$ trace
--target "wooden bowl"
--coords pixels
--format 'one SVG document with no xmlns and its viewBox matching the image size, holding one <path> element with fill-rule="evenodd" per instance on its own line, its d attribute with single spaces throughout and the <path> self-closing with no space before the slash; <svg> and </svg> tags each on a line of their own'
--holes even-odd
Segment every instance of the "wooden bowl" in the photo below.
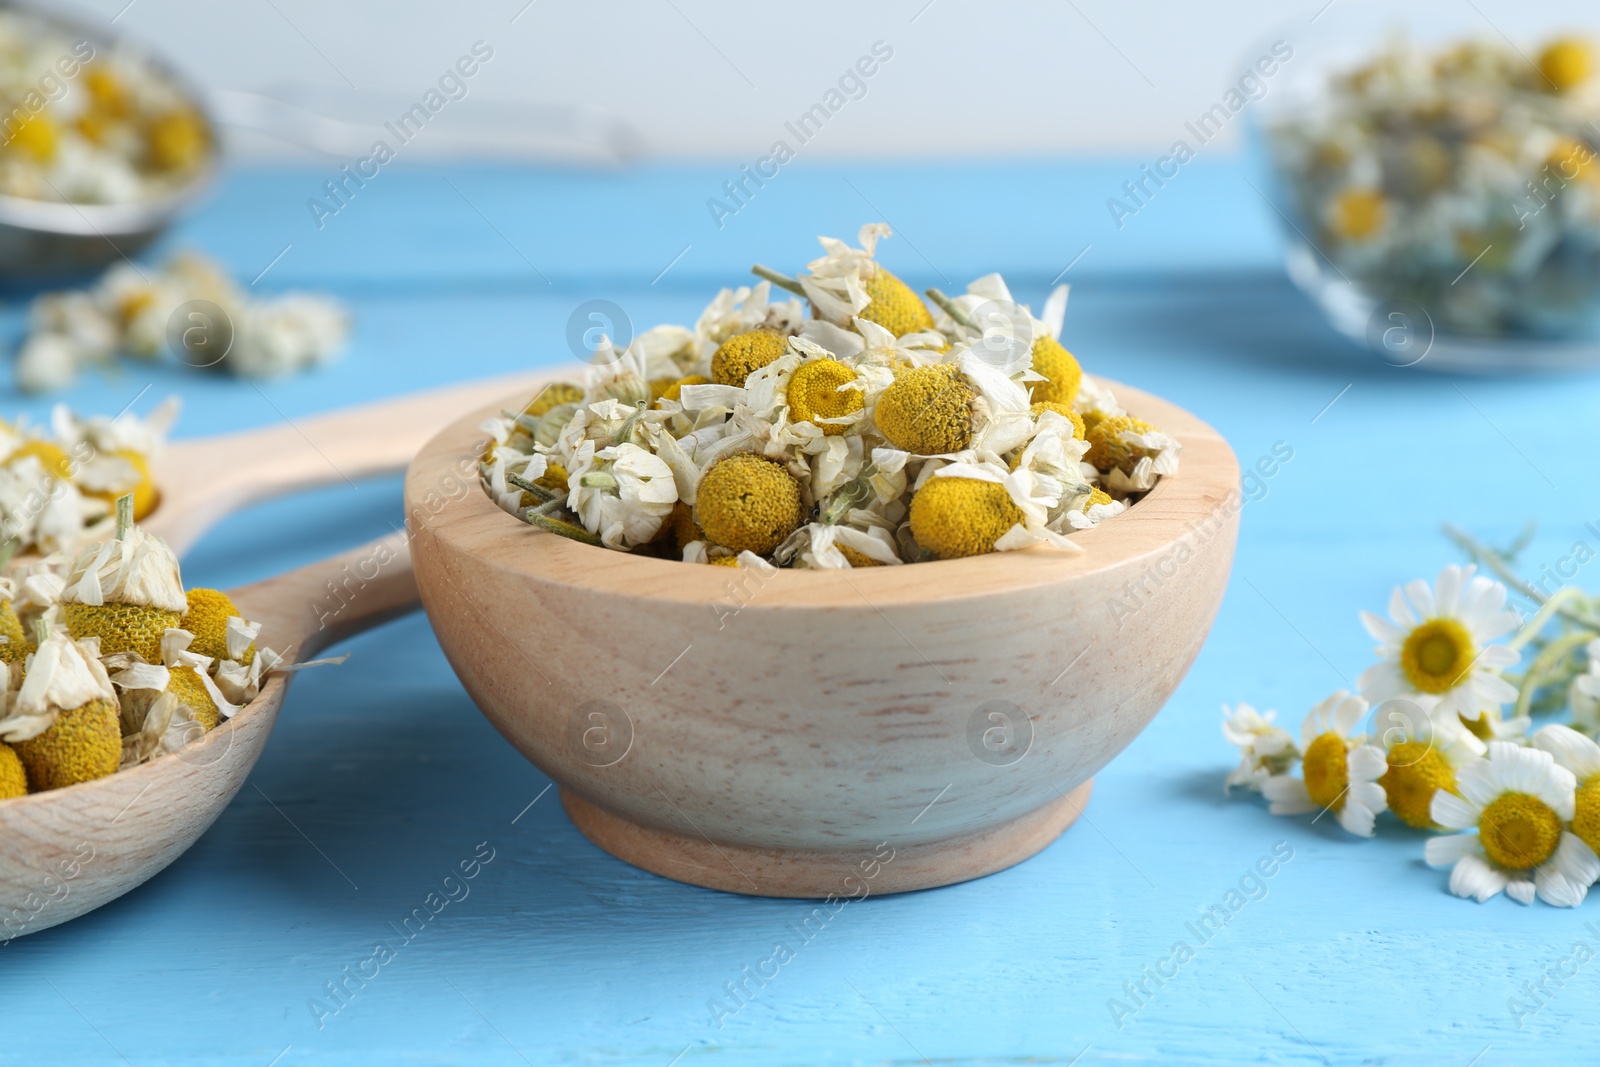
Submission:
<svg viewBox="0 0 1600 1067">
<path fill-rule="evenodd" d="M 1235 546 L 1240 502 L 1237 459 L 1219 434 L 1187 412 L 1140 391 L 1114 386 L 1126 408 L 1175 436 L 1183 445 L 1182 467 L 1123 515 L 1076 536 L 1082 555 L 1041 548 L 953 561 L 832 572 L 727 570 L 609 551 L 536 530 L 504 513 L 483 493 L 439 495 L 481 445 L 483 410 L 461 419 L 424 447 L 407 473 L 406 494 L 417 586 L 443 649 L 471 697 L 500 731 L 557 784 L 571 821 L 595 844 L 630 863 L 679 881 L 741 893 L 795 898 L 916 890 L 975 878 L 1016 864 L 1049 844 L 1081 814 L 1094 774 L 1128 744 L 1164 704 L 1199 651 L 1223 595 Z"/>
</svg>

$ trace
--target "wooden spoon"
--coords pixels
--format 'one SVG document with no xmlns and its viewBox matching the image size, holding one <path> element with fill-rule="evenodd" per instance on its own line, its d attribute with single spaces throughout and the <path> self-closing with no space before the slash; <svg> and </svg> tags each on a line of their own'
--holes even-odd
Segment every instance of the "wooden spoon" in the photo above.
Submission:
<svg viewBox="0 0 1600 1067">
<path fill-rule="evenodd" d="M 0 802 L 0 943 L 71 920 L 135 888 L 173 862 L 210 826 L 238 792 L 259 757 L 274 723 L 293 673 L 273 673 L 253 702 L 198 741 L 152 762 L 92 782 Z M 291 650 L 289 660 L 304 661 L 325 646 L 418 606 L 406 537 L 399 533 L 326 560 L 229 592 L 245 617 L 262 623 L 262 639 L 276 648 Z"/>
<path fill-rule="evenodd" d="M 240 508 L 295 491 L 402 470 L 424 443 L 461 413 L 510 396 L 532 395 L 537 384 L 550 378 L 549 371 L 477 381 L 352 408 L 244 432 L 171 442 L 158 457 L 153 472 L 161 496 L 156 509 L 139 525 L 163 536 L 181 558 L 214 523 Z"/>
</svg>

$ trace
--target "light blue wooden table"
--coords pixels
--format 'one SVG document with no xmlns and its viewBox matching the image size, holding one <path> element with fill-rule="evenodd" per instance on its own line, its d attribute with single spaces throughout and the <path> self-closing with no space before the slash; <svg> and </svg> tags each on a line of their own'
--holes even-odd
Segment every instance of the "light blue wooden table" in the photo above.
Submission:
<svg viewBox="0 0 1600 1067">
<path fill-rule="evenodd" d="M 716 1020 L 712 1005 L 810 906 L 696 890 L 637 871 L 592 847 L 567 823 L 546 778 L 508 747 L 471 706 L 419 614 L 350 643 L 348 665 L 302 675 L 252 780 L 203 841 L 154 881 L 83 919 L 0 948 L 0 1064 L 718 1064 L 1285 1063 L 1481 1064 L 1594 1062 L 1596 963 L 1586 965 L 1519 1029 L 1506 1004 L 1582 941 L 1600 950 L 1600 900 L 1579 911 L 1455 900 L 1421 860 L 1423 836 L 1391 827 L 1375 842 L 1267 815 L 1260 802 L 1221 796 L 1232 755 L 1217 732 L 1220 702 L 1282 706 L 1290 720 L 1365 667 L 1371 649 L 1355 612 L 1384 605 L 1389 587 L 1454 559 L 1436 527 L 1448 518 L 1495 540 L 1538 518 L 1532 569 L 1597 536 L 1600 379 L 1473 380 L 1391 369 L 1335 337 L 1279 275 L 1270 214 L 1233 164 L 1199 160 L 1119 232 L 1103 205 L 1137 166 L 787 168 L 719 232 L 704 205 L 728 175 L 709 167 L 610 174 L 386 171 L 319 232 L 305 205 L 327 175 L 310 171 L 235 174 L 179 234 L 249 280 L 289 246 L 257 288 L 323 287 L 351 302 L 358 320 L 353 349 L 337 367 L 266 387 L 162 369 L 87 381 L 64 398 L 85 411 L 117 411 L 141 389 L 184 395 L 183 436 L 251 426 L 455 380 L 567 360 L 566 319 L 585 299 L 615 300 L 638 326 L 691 319 L 719 284 L 738 284 L 752 260 L 793 268 L 814 254 L 813 236 L 885 217 L 900 231 L 882 254 L 911 283 L 953 288 L 997 268 L 1033 303 L 1075 256 L 1066 339 L 1090 371 L 1160 392 L 1218 426 L 1246 465 L 1284 445 L 1294 454 L 1246 505 L 1234 578 L 1213 634 L 1190 675 L 1152 726 L 1100 776 L 1085 819 L 1035 860 L 973 884 L 849 905 L 738 1013 Z M 401 516 L 397 478 L 260 506 L 218 527 L 185 564 L 192 584 L 227 585 L 271 574 L 387 531 Z M 1293 857 L 1203 946 L 1189 929 L 1275 847 Z M 487 856 L 469 890 L 402 945 L 401 922 L 473 854 Z M 348 980 L 381 940 L 399 948 L 365 985 Z M 1145 976 L 1181 941 L 1196 954 L 1160 984 Z M 46 406 L 5 393 L 5 412 Z"/>
</svg>

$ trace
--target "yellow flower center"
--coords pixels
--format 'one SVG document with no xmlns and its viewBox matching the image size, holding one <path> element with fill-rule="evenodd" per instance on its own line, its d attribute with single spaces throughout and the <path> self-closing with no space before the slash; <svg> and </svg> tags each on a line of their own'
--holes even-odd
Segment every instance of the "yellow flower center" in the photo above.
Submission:
<svg viewBox="0 0 1600 1067">
<path fill-rule="evenodd" d="M 1396 744 L 1387 751 L 1387 772 L 1378 780 L 1386 794 L 1389 808 L 1405 823 L 1419 829 L 1432 829 L 1431 804 L 1434 794 L 1441 789 L 1454 793 L 1456 789 L 1453 767 L 1429 742 L 1407 741 Z"/>
<path fill-rule="evenodd" d="M 1086 439 L 1091 446 L 1083 458 L 1099 471 L 1108 472 L 1113 469 L 1120 469 L 1126 474 L 1131 474 L 1139 459 L 1147 454 L 1143 448 L 1125 441 L 1122 436 L 1123 432 L 1148 433 L 1154 428 L 1142 420 L 1128 416 L 1101 416 L 1093 421 L 1085 417 Z"/>
<path fill-rule="evenodd" d="M 1330 226 L 1335 235 L 1348 241 L 1362 241 L 1374 235 L 1384 226 L 1387 215 L 1387 204 L 1382 194 L 1375 190 L 1353 189 L 1341 193 L 1334 201 Z"/>
<path fill-rule="evenodd" d="M 1525 870 L 1538 866 L 1554 854 L 1560 839 L 1561 821 L 1556 812 L 1542 801 L 1525 793 L 1508 792 L 1500 796 L 1483 810 L 1479 823 L 1480 840 L 1488 857 L 1499 866 L 1514 870 Z"/>
<path fill-rule="evenodd" d="M 763 556 L 771 552 L 802 522 L 801 486 L 782 464 L 752 453 L 741 453 L 720 460 L 708 470 L 699 485 L 694 517 L 707 537 L 714 543 L 738 552 L 747 550 Z"/>
<path fill-rule="evenodd" d="M 37 458 L 45 471 L 64 481 L 70 481 L 73 473 L 73 465 L 64 451 L 55 445 L 39 439 L 28 442 L 10 454 L 4 462 L 8 465 L 30 456 Z"/>
<path fill-rule="evenodd" d="M 544 387 L 524 408 L 523 414 L 534 417 L 542 416 L 555 407 L 565 403 L 576 403 L 582 400 L 585 390 L 576 384 L 567 382 L 554 382 Z"/>
<path fill-rule="evenodd" d="M 896 447 L 920 456 L 953 453 L 965 448 L 971 440 L 972 428 L 971 405 L 977 397 L 974 391 L 960 376 L 958 368 L 951 364 L 937 364 L 900 372 L 879 398 L 875 411 L 875 420 L 880 431 Z"/>
<path fill-rule="evenodd" d="M 1329 731 L 1317 736 L 1307 748 L 1302 758 L 1303 777 L 1310 799 L 1321 808 L 1337 812 L 1343 807 L 1348 786 L 1348 745 L 1339 734 Z"/>
<path fill-rule="evenodd" d="M 1571 826 L 1574 833 L 1593 849 L 1600 851 L 1600 775 L 1595 775 L 1585 780 L 1577 789 L 1575 813 Z"/>
<path fill-rule="evenodd" d="M 786 395 L 792 419 L 796 422 L 811 422 L 819 426 L 826 436 L 840 436 L 849 429 L 849 425 L 817 423 L 818 419 L 838 418 L 861 410 L 864 405 L 864 394 L 859 386 L 850 388 L 857 378 L 856 373 L 846 365 L 831 359 L 818 359 L 805 364 L 795 370 L 791 376 Z"/>
<path fill-rule="evenodd" d="M 716 384 L 744 387 L 749 375 L 781 357 L 787 349 L 788 340 L 785 335 L 773 330 L 757 329 L 732 336 L 715 351 L 711 363 L 711 377 Z"/>
<path fill-rule="evenodd" d="M 996 541 L 1024 518 L 1003 485 L 979 479 L 933 476 L 917 491 L 910 506 L 909 519 L 912 533 L 919 546 L 941 560 L 991 553 Z"/>
<path fill-rule="evenodd" d="M 933 317 L 921 300 L 909 287 L 882 266 L 876 266 L 875 272 L 864 280 L 864 288 L 871 301 L 859 314 L 860 318 L 876 323 L 893 333 L 897 338 L 908 333 L 934 330 Z"/>
<path fill-rule="evenodd" d="M 704 375 L 693 374 L 672 381 L 660 391 L 658 399 L 663 399 L 681 402 L 681 391 L 685 386 L 711 384 L 710 379 Z"/>
<path fill-rule="evenodd" d="M 1563 38 L 1553 42 L 1542 51 L 1538 58 L 1538 66 L 1541 74 L 1557 92 L 1565 92 L 1586 81 L 1593 69 L 1593 56 L 1587 41 L 1575 38 Z"/>
<path fill-rule="evenodd" d="M 1065 417 L 1073 425 L 1073 436 L 1080 440 L 1084 440 L 1086 436 L 1086 426 L 1083 418 L 1066 403 L 1055 401 L 1045 401 L 1035 400 L 1030 406 L 1030 411 L 1036 421 L 1044 411 L 1052 411 Z"/>
<path fill-rule="evenodd" d="M 1405 640 L 1401 653 L 1401 667 L 1415 688 L 1424 693 L 1437 694 L 1447 692 L 1465 681 L 1477 656 L 1477 650 L 1467 629 L 1457 620 L 1450 618 L 1436 618 L 1424 622 L 1411 631 Z"/>
<path fill-rule="evenodd" d="M 1082 372 L 1076 360 L 1059 342 L 1047 335 L 1042 335 L 1034 341 L 1031 353 L 1032 369 L 1045 376 L 1046 380 L 1027 383 L 1031 399 L 1035 402 L 1052 402 L 1069 405 L 1075 401 L 1081 384 Z"/>
</svg>

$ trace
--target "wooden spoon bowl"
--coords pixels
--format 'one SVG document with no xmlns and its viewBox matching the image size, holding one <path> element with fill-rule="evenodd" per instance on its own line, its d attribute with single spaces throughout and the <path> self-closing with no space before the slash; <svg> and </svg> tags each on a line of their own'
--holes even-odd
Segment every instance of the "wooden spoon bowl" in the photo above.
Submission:
<svg viewBox="0 0 1600 1067">
<path fill-rule="evenodd" d="M 481 444 L 483 410 L 460 419 L 425 446 L 408 471 L 406 493 L 418 587 L 444 651 L 478 707 L 515 746 L 558 783 L 568 816 L 594 843 L 630 863 L 684 882 L 747 894 L 806 897 L 914 890 L 975 878 L 1021 862 L 1055 839 L 1081 813 L 1094 774 L 1130 742 L 1169 698 L 1199 650 L 1222 598 L 1233 556 L 1241 500 L 1237 459 L 1219 434 L 1187 412 L 1138 390 L 1114 386 L 1121 402 L 1183 443 L 1182 466 L 1126 513 L 1073 538 L 1087 551 L 1071 555 L 1043 548 L 944 562 L 832 572 L 727 570 L 609 551 L 531 528 L 504 513 L 481 491 L 442 499 L 437 490 Z"/>
<path fill-rule="evenodd" d="M 267 741 L 293 674 L 271 674 L 256 699 L 202 739 L 157 760 L 91 782 L 0 802 L 0 943 L 68 921 L 128 892 L 168 866 L 204 833 L 243 785 Z M 326 645 L 417 606 L 405 537 L 398 534 L 315 564 L 229 592 L 246 617 L 260 621 L 275 645 L 293 649 L 291 659 L 302 661 Z M 367 575 L 345 600 L 329 599 L 328 582 L 343 583 L 351 573 Z"/>
</svg>

